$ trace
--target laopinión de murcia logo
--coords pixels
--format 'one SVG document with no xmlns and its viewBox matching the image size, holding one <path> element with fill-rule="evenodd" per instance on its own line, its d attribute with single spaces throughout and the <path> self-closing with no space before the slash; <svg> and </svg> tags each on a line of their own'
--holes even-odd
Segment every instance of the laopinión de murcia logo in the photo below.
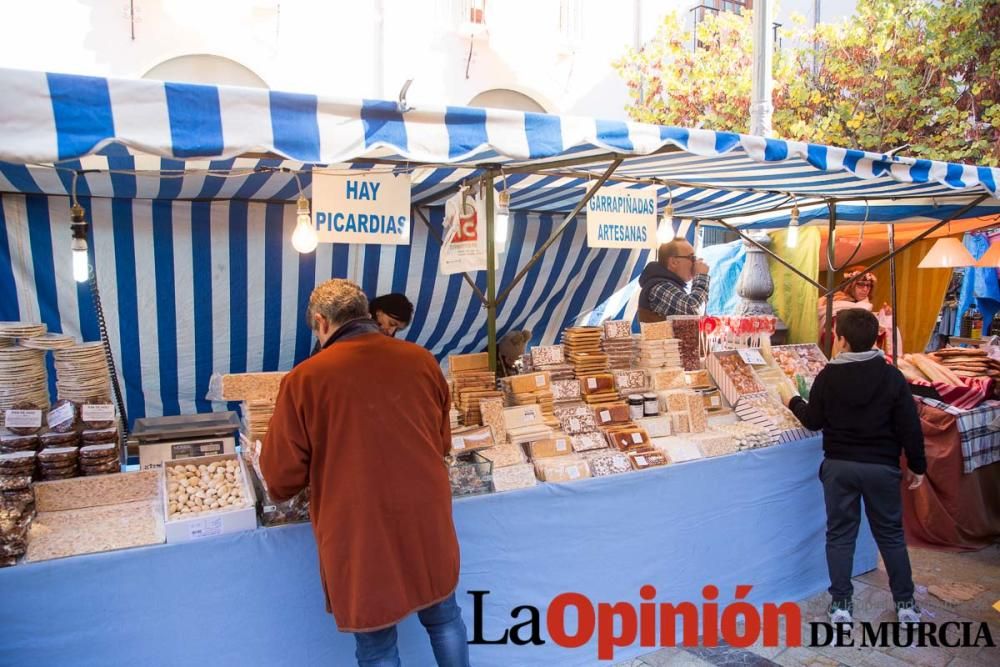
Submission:
<svg viewBox="0 0 1000 667">
<path fill-rule="evenodd" d="M 766 647 L 830 646 L 871 647 L 996 647 L 987 622 L 903 623 L 895 622 L 839 624 L 824 622 L 809 622 L 807 637 L 803 637 L 802 608 L 795 602 L 765 603 L 759 608 L 747 601 L 753 585 L 737 585 L 733 601 L 719 608 L 719 588 L 709 584 L 702 589 L 702 602 L 656 602 L 657 590 L 647 584 L 638 590 L 640 601 L 594 602 L 581 593 L 565 592 L 554 596 L 543 612 L 533 605 L 516 606 L 510 610 L 511 623 L 506 627 L 485 627 L 484 605 L 490 590 L 471 590 L 474 618 L 472 645 L 499 645 L 540 646 L 551 642 L 563 648 L 580 649 L 597 637 L 597 659 L 604 661 L 614 660 L 615 650 L 636 645 L 653 650 L 665 647 L 716 647 L 722 642 L 736 648 L 748 648 L 761 640 Z"/>
</svg>

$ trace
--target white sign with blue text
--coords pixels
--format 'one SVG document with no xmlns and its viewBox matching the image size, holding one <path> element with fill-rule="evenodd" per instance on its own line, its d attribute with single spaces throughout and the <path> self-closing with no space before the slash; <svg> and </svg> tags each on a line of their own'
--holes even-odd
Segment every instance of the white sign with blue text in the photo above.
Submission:
<svg viewBox="0 0 1000 667">
<path fill-rule="evenodd" d="M 405 245 L 410 244 L 410 204 L 411 184 L 409 175 L 359 171 L 351 175 L 314 173 L 312 183 L 312 215 L 319 242 L 332 243 Z"/>
<path fill-rule="evenodd" d="M 656 233 L 657 191 L 655 187 L 635 189 L 624 186 L 601 187 L 587 204 L 587 242 L 589 247 L 606 248 L 651 248 L 655 243 Z"/>
</svg>

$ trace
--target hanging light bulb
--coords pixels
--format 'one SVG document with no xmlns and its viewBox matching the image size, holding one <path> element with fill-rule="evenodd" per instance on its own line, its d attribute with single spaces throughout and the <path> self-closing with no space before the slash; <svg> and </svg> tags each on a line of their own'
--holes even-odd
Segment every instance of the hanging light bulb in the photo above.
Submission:
<svg viewBox="0 0 1000 667">
<path fill-rule="evenodd" d="M 89 277 L 89 269 L 88 246 L 86 238 L 87 226 L 83 208 L 75 202 L 71 209 L 71 219 L 72 241 L 71 245 L 72 257 L 72 269 L 74 280 L 81 283 L 87 281 Z"/>
<path fill-rule="evenodd" d="M 959 239 L 946 237 L 937 240 L 918 265 L 918 268 L 953 268 L 974 266 L 977 262 Z"/>
<path fill-rule="evenodd" d="M 797 204 L 794 204 L 790 214 L 790 219 L 786 242 L 786 246 L 793 249 L 797 247 L 799 238 L 799 210 Z"/>
<path fill-rule="evenodd" d="M 318 242 L 316 231 L 313 225 L 308 201 L 304 196 L 300 195 L 297 204 L 297 220 L 295 229 L 292 235 L 292 244 L 295 250 L 300 253 L 311 253 L 316 249 Z"/>
<path fill-rule="evenodd" d="M 505 251 L 507 238 L 509 227 L 509 210 L 510 194 L 506 189 L 498 193 L 497 204 L 494 217 L 494 234 L 495 252 L 500 253 Z"/>
<path fill-rule="evenodd" d="M 673 213 L 672 205 L 668 204 L 665 208 L 661 220 L 660 225 L 657 231 L 657 242 L 661 245 L 674 240 L 675 236 Z"/>
</svg>

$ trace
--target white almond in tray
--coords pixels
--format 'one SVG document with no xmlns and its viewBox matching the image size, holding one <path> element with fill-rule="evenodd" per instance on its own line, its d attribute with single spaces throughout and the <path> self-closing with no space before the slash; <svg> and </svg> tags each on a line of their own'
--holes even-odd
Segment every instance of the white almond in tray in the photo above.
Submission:
<svg viewBox="0 0 1000 667">
<path fill-rule="evenodd" d="M 189 515 L 246 507 L 248 501 L 244 480 L 238 460 L 234 457 L 208 463 L 166 464 L 165 469 L 167 492 L 167 519 L 185 518 Z"/>
</svg>

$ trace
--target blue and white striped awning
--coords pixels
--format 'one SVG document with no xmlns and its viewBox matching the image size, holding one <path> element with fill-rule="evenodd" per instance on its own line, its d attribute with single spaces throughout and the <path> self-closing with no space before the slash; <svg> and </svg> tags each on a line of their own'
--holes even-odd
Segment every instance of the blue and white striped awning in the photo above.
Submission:
<svg viewBox="0 0 1000 667">
<path fill-rule="evenodd" d="M 71 270 L 68 196 L 74 188 L 89 221 L 88 243 L 107 317 L 108 339 L 116 359 L 130 418 L 211 410 L 205 394 L 211 373 L 286 370 L 309 354 L 313 337 L 301 314 L 316 283 L 331 277 L 353 278 L 369 295 L 404 291 L 416 305 L 414 321 L 403 335 L 443 359 L 450 353 L 486 349 L 486 312 L 461 275 L 442 276 L 438 270 L 444 201 L 462 182 L 502 168 L 495 187 L 510 190 L 512 214 L 506 251 L 497 262 L 497 284 L 504 290 L 535 253 L 542 256 L 496 311 L 498 334 L 528 328 L 533 345 L 554 343 L 565 326 L 635 316 L 638 278 L 652 251 L 588 248 L 583 216 L 571 221 L 557 243 L 547 243 L 591 184 L 621 159 L 611 183 L 658 190 L 661 207 L 672 202 L 679 234 L 693 241 L 694 220 L 726 219 L 741 225 L 782 226 L 794 197 L 805 221 L 826 216 L 826 200 L 836 199 L 839 219 L 880 221 L 948 217 L 973 200 L 987 196 L 968 216 L 1000 213 L 999 170 L 914 160 L 743 135 L 507 111 L 448 107 L 401 112 L 393 101 L 342 101 L 262 90 L 0 70 L 0 320 L 43 321 L 50 330 L 94 341 L 100 334 L 89 285 L 74 282 Z M 323 244 L 313 253 L 299 255 L 289 244 L 300 182 L 308 197 L 312 172 L 369 168 L 410 171 L 414 204 L 426 210 L 429 223 L 414 225 L 409 246 Z M 480 291 L 486 289 L 485 271 L 471 277 Z"/>
<path fill-rule="evenodd" d="M 990 197 L 968 215 L 1000 213 L 1000 169 L 939 162 L 724 132 L 501 110 L 449 107 L 400 110 L 395 102 L 371 100 L 338 101 L 304 94 L 219 86 L 110 79 L 0 69 L 0 120 L 0 192 L 67 194 L 73 170 L 84 172 L 78 186 L 91 195 L 159 199 L 204 199 L 289 200 L 299 194 L 293 172 L 302 172 L 307 195 L 311 169 L 337 170 L 380 166 L 412 171 L 416 204 L 440 204 L 459 182 L 478 176 L 486 168 L 502 168 L 515 210 L 552 213 L 567 212 L 578 203 L 589 183 L 622 157 L 611 182 L 644 187 L 660 184 L 660 204 L 672 201 L 676 216 L 709 220 L 761 214 L 790 203 L 793 196 L 804 206 L 827 199 L 849 200 L 882 211 L 869 218 L 886 222 L 957 210 L 981 194 Z M 780 226 L 783 216 L 775 216 L 771 224 Z"/>
</svg>

